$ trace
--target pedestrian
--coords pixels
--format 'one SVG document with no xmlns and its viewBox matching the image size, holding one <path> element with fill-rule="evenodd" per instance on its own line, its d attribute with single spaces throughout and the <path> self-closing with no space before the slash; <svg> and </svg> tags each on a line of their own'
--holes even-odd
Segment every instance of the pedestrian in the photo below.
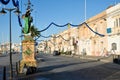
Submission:
<svg viewBox="0 0 120 80">
<path fill-rule="evenodd" d="M 22 72 L 26 75 L 28 68 L 26 64 L 24 64 L 23 71 Z"/>
</svg>

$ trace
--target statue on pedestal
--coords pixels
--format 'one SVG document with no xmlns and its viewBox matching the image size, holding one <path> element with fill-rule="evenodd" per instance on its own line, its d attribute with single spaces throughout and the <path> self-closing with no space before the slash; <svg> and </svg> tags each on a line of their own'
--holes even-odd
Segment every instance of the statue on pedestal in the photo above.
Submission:
<svg viewBox="0 0 120 80">
<path fill-rule="evenodd" d="M 37 68 L 37 63 L 35 59 L 35 42 L 34 37 L 41 35 L 40 34 L 37 28 L 36 29 L 33 25 L 31 26 L 32 21 L 33 23 L 33 18 L 30 16 L 31 12 L 32 11 L 28 9 L 24 15 L 21 17 L 24 19 L 25 23 L 25 25 L 22 32 L 23 32 L 24 38 L 24 40 L 22 42 L 22 59 L 20 63 L 20 71 L 18 72 L 23 73 L 24 71 L 23 72 L 24 68 L 23 70 L 24 66 L 25 64 L 26 66 L 35 70 L 36 66 Z"/>
</svg>

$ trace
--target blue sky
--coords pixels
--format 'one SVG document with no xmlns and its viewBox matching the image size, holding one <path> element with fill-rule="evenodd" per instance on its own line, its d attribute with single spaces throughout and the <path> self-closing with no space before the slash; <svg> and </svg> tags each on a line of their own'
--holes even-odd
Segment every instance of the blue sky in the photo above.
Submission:
<svg viewBox="0 0 120 80">
<path fill-rule="evenodd" d="M 69 23 L 67 22 L 74 24 L 79 24 L 83 22 L 84 22 L 85 13 L 85 9 L 84 5 L 85 1 L 83 0 L 31 0 L 31 3 L 35 6 L 31 7 L 35 10 L 33 10 L 31 15 L 32 15 L 34 20 L 33 23 L 39 30 L 41 30 L 47 27 L 51 22 L 56 22 L 54 23 L 62 25 L 67 23 Z M 86 18 L 88 19 L 105 10 L 108 6 L 116 4 L 120 2 L 120 0 L 86 0 Z M 0 43 L 3 42 L 9 42 L 9 14 L 5 14 L 7 15 L 0 15 Z M 12 14 L 12 42 L 17 43 L 19 43 L 21 39 L 19 36 L 21 35 L 21 29 L 19 25 L 18 24 L 17 16 L 13 13 Z M 52 34 L 60 33 L 62 31 L 67 29 L 67 27 L 61 28 L 59 28 L 55 26 L 51 26 L 49 29 L 41 33 L 42 35 L 47 36 L 51 35 Z M 26 7 L 24 4 L 27 3 L 28 0 L 19 0 L 20 4 L 20 9 L 22 12 L 22 14 L 21 15 L 25 13 Z M 13 8 L 14 6 L 12 4 L 12 0 L 11 0 L 9 4 L 5 6 L 1 4 L 0 5 L 0 10 L 3 7 L 9 8 Z M 22 21 L 24 27 L 24 23 L 22 19 Z M 39 40 L 43 39 L 44 38 L 40 38 Z"/>
</svg>

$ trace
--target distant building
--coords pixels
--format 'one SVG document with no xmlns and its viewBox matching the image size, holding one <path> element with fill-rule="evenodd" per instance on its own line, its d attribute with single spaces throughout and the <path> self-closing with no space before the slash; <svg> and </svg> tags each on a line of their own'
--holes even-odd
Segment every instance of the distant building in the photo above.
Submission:
<svg viewBox="0 0 120 80">
<path fill-rule="evenodd" d="M 10 49 L 10 46 L 9 42 L 5 42 L 7 43 L 2 43 L 0 46 L 0 50 L 1 48 L 0 52 L 5 52 L 9 53 Z M 13 51 L 16 52 L 20 52 L 20 44 L 18 43 L 12 43 L 12 53 Z"/>
<path fill-rule="evenodd" d="M 37 49 L 40 53 L 40 51 L 43 52 L 45 51 L 46 43 L 45 41 L 40 41 L 42 42 L 38 44 Z"/>
</svg>

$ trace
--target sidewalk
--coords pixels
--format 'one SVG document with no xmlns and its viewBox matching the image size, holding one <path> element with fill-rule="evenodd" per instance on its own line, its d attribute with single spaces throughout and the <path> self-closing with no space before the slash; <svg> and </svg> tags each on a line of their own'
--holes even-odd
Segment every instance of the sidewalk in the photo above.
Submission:
<svg viewBox="0 0 120 80">
<path fill-rule="evenodd" d="M 113 62 L 113 56 L 112 55 L 107 57 L 99 56 L 91 56 L 83 55 L 85 56 L 81 55 L 66 55 L 62 54 L 61 56 L 72 57 L 83 59 L 94 60 L 106 62 Z"/>
</svg>

